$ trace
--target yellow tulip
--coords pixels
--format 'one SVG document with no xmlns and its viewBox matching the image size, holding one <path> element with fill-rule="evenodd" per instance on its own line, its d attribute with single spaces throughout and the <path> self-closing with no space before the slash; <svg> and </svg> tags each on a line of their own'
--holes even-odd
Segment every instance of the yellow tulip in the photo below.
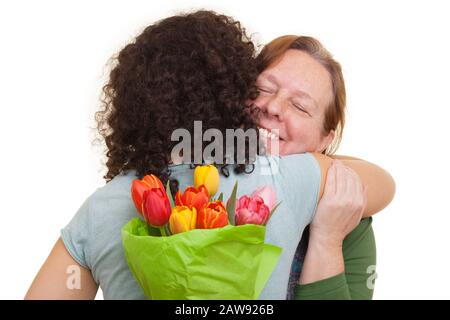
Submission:
<svg viewBox="0 0 450 320">
<path fill-rule="evenodd" d="M 198 188 L 202 185 L 204 185 L 208 191 L 210 197 L 216 194 L 219 186 L 219 173 L 217 169 L 214 165 L 204 165 L 202 166 L 196 166 L 194 173 L 194 184 L 195 188 Z"/>
<path fill-rule="evenodd" d="M 195 207 L 191 209 L 186 206 L 177 206 L 172 209 L 171 215 L 169 219 L 169 224 L 172 234 L 176 234 L 194 229 L 196 226 L 197 217 L 197 213 Z"/>
</svg>

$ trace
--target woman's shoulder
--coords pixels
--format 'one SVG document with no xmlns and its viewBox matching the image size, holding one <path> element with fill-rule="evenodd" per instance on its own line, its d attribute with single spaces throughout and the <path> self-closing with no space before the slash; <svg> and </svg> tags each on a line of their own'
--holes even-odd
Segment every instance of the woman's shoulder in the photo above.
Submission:
<svg viewBox="0 0 450 320">
<path fill-rule="evenodd" d="M 67 232 L 72 231 L 76 234 L 83 234 L 83 237 L 89 238 L 93 237 L 97 239 L 104 237 L 110 237 L 112 231 L 114 231 L 131 219 L 138 216 L 131 198 L 131 184 L 135 176 L 133 172 L 129 172 L 115 177 L 104 185 L 98 188 L 88 196 L 73 217 L 68 225 L 64 228 Z"/>
<path fill-rule="evenodd" d="M 285 164 L 290 164 L 292 163 L 297 164 L 302 162 L 309 163 L 307 162 L 312 162 L 317 163 L 317 160 L 313 153 L 305 152 L 304 153 L 300 153 L 285 155 L 279 156 L 281 155 L 260 155 L 256 156 L 256 163 L 279 162 Z"/>
<path fill-rule="evenodd" d="M 284 176 L 288 176 L 291 174 L 295 176 L 297 173 L 304 172 L 309 172 L 315 175 L 320 174 L 321 169 L 317 160 L 311 153 L 301 153 L 299 154 L 294 154 L 281 156 L 265 155 L 261 155 L 256 157 L 255 165 L 259 173 L 264 174 L 275 175 L 280 173 Z"/>
<path fill-rule="evenodd" d="M 120 246 L 120 240 L 121 228 L 131 219 L 139 216 L 132 201 L 130 189 L 132 181 L 134 177 L 132 173 L 117 176 L 103 186 L 96 189 L 83 203 L 67 225 L 61 231 L 62 238 L 66 247 L 75 259 L 82 265 L 91 268 L 97 260 L 102 257 L 102 252 L 116 246 Z"/>
<path fill-rule="evenodd" d="M 110 199 L 112 197 L 129 197 L 131 188 L 132 181 L 137 178 L 134 170 L 131 170 L 124 173 L 118 175 L 104 185 L 98 188 L 92 193 L 90 197 L 91 201 L 101 201 L 106 199 Z"/>
<path fill-rule="evenodd" d="M 118 175 L 101 187 L 97 189 L 89 198 L 89 206 L 92 215 L 95 220 L 105 220 L 120 219 L 118 220 L 128 219 L 136 212 L 131 197 L 131 189 L 132 181 L 137 178 L 134 169 L 123 174 Z"/>
</svg>

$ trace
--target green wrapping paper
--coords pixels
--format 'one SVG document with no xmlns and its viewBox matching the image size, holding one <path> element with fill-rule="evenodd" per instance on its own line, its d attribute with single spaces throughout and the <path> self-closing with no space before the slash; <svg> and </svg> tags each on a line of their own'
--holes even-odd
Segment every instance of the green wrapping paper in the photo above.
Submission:
<svg viewBox="0 0 450 320">
<path fill-rule="evenodd" d="M 157 300 L 170 299 L 220 300 L 225 299 L 257 299 L 259 296 L 277 263 L 281 252 L 281 248 L 264 243 L 265 235 L 265 226 L 254 225 L 230 226 L 213 229 L 197 229 L 165 237 L 151 235 L 147 223 L 138 218 L 134 218 L 122 228 L 122 241 L 126 258 L 132 273 L 148 298 Z"/>
</svg>

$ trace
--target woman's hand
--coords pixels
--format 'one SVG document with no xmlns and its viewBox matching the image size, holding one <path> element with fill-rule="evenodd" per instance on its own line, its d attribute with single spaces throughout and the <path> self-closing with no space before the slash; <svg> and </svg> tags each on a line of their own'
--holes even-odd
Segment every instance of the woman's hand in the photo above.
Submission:
<svg viewBox="0 0 450 320">
<path fill-rule="evenodd" d="M 308 248 L 303 267 L 299 283 L 306 284 L 329 278 L 344 272 L 344 262 L 342 250 L 343 239 L 359 224 L 367 202 L 367 189 L 363 185 L 358 175 L 351 169 L 343 165 L 341 161 L 335 159 L 328 171 L 323 195 L 318 205 L 314 219 L 310 226 L 310 232 Z"/>
<path fill-rule="evenodd" d="M 328 172 L 323 196 L 319 202 L 314 219 L 310 226 L 310 235 L 325 242 L 330 245 L 341 245 L 344 239 L 359 223 L 367 203 L 367 189 L 362 183 L 358 175 L 351 169 L 345 166 L 338 160 L 334 160 Z"/>
</svg>

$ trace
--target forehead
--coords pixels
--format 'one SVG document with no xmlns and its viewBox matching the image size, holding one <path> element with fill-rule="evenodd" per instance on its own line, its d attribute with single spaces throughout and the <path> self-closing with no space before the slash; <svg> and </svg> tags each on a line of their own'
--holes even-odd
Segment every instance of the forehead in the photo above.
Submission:
<svg viewBox="0 0 450 320">
<path fill-rule="evenodd" d="M 276 82 L 276 85 L 288 91 L 294 95 L 304 93 L 310 96 L 317 104 L 317 108 L 324 109 L 328 105 L 332 98 L 332 87 L 331 78 L 329 73 L 324 66 L 307 53 L 299 50 L 289 49 L 280 59 L 272 64 L 261 73 L 259 79 Z"/>
</svg>

